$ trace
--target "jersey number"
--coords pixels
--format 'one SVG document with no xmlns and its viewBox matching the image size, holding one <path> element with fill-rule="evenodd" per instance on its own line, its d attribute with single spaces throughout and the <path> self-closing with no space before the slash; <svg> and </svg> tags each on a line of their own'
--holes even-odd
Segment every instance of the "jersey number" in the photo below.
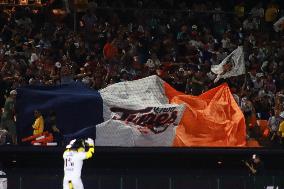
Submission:
<svg viewBox="0 0 284 189">
<path fill-rule="evenodd" d="M 67 158 L 66 160 L 65 158 L 65 167 L 73 167 L 74 165 L 74 163 L 71 158 Z"/>
</svg>

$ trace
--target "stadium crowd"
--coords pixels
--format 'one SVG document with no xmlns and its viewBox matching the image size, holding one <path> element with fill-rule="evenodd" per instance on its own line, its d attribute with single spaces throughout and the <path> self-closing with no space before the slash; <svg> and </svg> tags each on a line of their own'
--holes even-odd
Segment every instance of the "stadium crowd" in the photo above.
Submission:
<svg viewBox="0 0 284 189">
<path fill-rule="evenodd" d="M 59 15 L 53 10 L 56 6 L 51 4 L 41 8 L 19 7 L 0 11 L 0 25 L 2 29 L 0 33 L 0 105 L 2 109 L 1 122 L 1 128 L 7 128 L 12 135 L 16 135 L 14 112 L 16 88 L 27 85 L 58 85 L 81 81 L 91 88 L 98 90 L 114 83 L 122 81 L 134 80 L 155 74 L 159 76 L 178 90 L 193 95 L 197 95 L 225 81 L 228 83 L 237 102 L 243 111 L 246 119 L 248 138 L 256 138 L 260 141 L 266 137 L 264 145 L 284 145 L 284 109 L 283 105 L 284 97 L 284 43 L 282 31 L 274 31 L 273 24 L 283 16 L 284 8 L 282 4 L 273 0 L 268 3 L 259 2 L 248 8 L 243 1 L 237 1 L 229 5 L 214 1 L 180 1 L 176 3 L 170 0 L 164 1 L 161 5 L 158 1 L 143 0 L 139 1 L 104 1 L 92 2 L 85 12 L 77 13 L 75 21 L 72 12 L 67 8 L 66 14 Z M 210 71 L 211 65 L 218 64 L 239 45 L 243 45 L 245 54 L 246 74 L 214 83 L 215 75 Z M 261 131 L 259 120 L 266 120 L 268 125 L 268 132 Z"/>
</svg>

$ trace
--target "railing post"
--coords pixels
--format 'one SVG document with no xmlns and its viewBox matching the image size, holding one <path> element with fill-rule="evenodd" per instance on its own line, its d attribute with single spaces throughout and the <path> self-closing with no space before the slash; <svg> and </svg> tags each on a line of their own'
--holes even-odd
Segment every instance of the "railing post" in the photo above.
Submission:
<svg viewBox="0 0 284 189">
<path fill-rule="evenodd" d="M 99 176 L 98 181 L 98 188 L 101 189 L 101 176 Z"/>
<path fill-rule="evenodd" d="M 22 177 L 20 175 L 19 182 L 19 189 L 22 189 Z"/>
<path fill-rule="evenodd" d="M 123 177 L 121 175 L 120 180 L 120 189 L 123 189 Z"/>
<path fill-rule="evenodd" d="M 135 189 L 138 189 L 138 180 L 136 176 L 135 181 Z"/>
<path fill-rule="evenodd" d="M 173 189 L 172 186 L 172 179 L 173 178 L 169 177 L 169 189 Z"/>
<path fill-rule="evenodd" d="M 218 176 L 217 181 L 217 189 L 220 189 L 220 178 Z"/>
</svg>

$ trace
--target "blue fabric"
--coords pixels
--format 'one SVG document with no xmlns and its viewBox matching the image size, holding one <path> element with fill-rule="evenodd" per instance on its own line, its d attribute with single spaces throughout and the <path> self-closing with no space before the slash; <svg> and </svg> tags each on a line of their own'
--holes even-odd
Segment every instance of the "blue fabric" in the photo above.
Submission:
<svg viewBox="0 0 284 189">
<path fill-rule="evenodd" d="M 77 132 L 70 134 L 64 135 L 64 139 L 63 139 L 65 144 L 67 144 L 73 139 L 84 139 L 91 138 L 95 139 L 96 131 L 96 126 L 91 126 L 80 130 Z"/>
<path fill-rule="evenodd" d="M 73 135 L 77 137 L 81 135 L 86 135 L 86 132 L 79 132 L 81 131 L 85 131 L 84 128 L 91 127 L 103 122 L 103 102 L 99 92 L 85 87 L 85 86 L 80 83 L 73 83 L 68 85 L 54 86 L 50 87 L 44 86 L 30 86 L 17 89 L 16 107 L 17 117 L 17 128 L 18 136 L 21 138 L 32 135 L 32 125 L 35 119 L 34 116 L 34 110 L 38 110 L 42 112 L 44 118 L 47 118 L 50 111 L 55 111 L 56 115 L 56 122 L 57 126 L 61 131 L 63 135 L 68 135 L 68 138 Z M 92 131 L 88 137 L 95 138 L 95 131 Z"/>
</svg>

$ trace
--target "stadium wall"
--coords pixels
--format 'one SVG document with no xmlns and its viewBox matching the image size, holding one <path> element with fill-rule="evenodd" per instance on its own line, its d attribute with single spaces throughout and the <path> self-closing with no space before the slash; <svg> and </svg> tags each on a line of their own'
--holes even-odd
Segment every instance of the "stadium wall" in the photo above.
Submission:
<svg viewBox="0 0 284 189">
<path fill-rule="evenodd" d="M 265 186 L 279 186 L 279 188 L 284 188 L 283 162 L 284 154 L 284 150 L 278 149 L 228 148 L 123 148 L 97 147 L 95 155 L 93 159 L 85 161 L 82 174 L 82 179 L 86 189 L 152 189 L 156 188 L 167 189 L 232 189 L 251 189 L 259 187 L 259 181 Z M 62 154 L 65 149 L 54 147 L 45 148 L 39 147 L 24 147 L 4 146 L 0 148 L 0 159 L 8 178 L 8 189 L 41 189 L 62 188 L 63 170 L 63 163 Z M 247 159 L 254 153 L 260 154 L 265 166 L 265 174 L 261 177 L 254 177 L 248 176 L 248 172 L 242 161 Z"/>
</svg>

